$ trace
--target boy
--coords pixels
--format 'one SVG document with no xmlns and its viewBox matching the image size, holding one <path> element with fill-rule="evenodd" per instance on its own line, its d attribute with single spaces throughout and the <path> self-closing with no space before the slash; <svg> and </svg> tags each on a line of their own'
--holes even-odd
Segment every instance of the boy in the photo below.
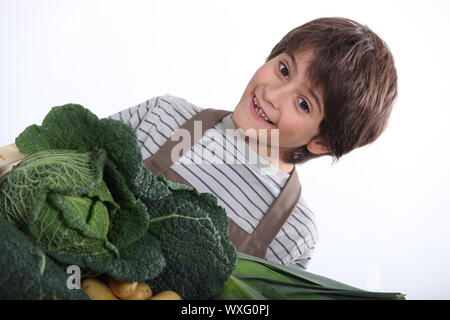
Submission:
<svg viewBox="0 0 450 320">
<path fill-rule="evenodd" d="M 256 71 L 233 112 L 200 108 L 183 99 L 169 95 L 154 98 L 109 117 L 126 122 L 135 129 L 146 166 L 155 174 L 162 173 L 172 181 L 189 184 L 201 192 L 213 192 L 230 219 L 230 235 L 238 250 L 275 262 L 306 269 L 318 240 L 317 224 L 314 215 L 300 194 L 301 190 L 295 165 L 328 154 L 336 160 L 350 151 L 375 141 L 385 129 L 397 91 L 397 77 L 393 58 L 386 44 L 367 27 L 346 18 L 319 18 L 292 30 L 273 48 L 265 64 Z M 192 148 L 178 158 L 168 159 L 176 143 L 172 137 L 178 128 L 189 128 L 190 133 L 195 119 L 202 120 L 204 125 L 202 136 L 192 143 Z M 239 146 L 248 142 L 247 137 L 238 136 L 232 137 L 226 132 L 230 129 L 257 132 L 257 141 L 269 141 L 267 145 L 276 146 L 278 152 L 269 155 L 258 148 L 249 148 L 248 153 Z M 216 163 L 206 159 L 200 162 L 189 161 L 211 149 L 233 158 L 233 162 Z M 248 159 L 255 154 L 258 161 L 254 163 Z M 215 141 L 217 136 L 223 137 L 222 141 Z"/>
</svg>

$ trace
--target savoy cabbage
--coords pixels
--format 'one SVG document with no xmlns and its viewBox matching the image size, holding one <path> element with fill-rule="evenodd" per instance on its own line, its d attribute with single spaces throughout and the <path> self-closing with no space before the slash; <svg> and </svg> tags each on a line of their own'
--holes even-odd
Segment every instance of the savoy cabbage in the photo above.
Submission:
<svg viewBox="0 0 450 320">
<path fill-rule="evenodd" d="M 168 181 L 161 175 L 155 176 L 144 166 L 134 131 L 127 125 L 113 119 L 99 119 L 87 109 L 79 105 L 70 104 L 53 108 L 45 118 L 41 126 L 31 125 L 16 138 L 16 144 L 21 152 L 28 154 L 27 158 L 0 179 L 0 233 L 9 232 L 16 236 L 15 240 L 3 243 L 0 247 L 0 269 L 9 271 L 0 275 L 0 298 L 22 298 L 31 299 L 52 298 L 67 299 L 84 297 L 65 288 L 64 266 L 75 264 L 82 268 L 84 276 L 106 274 L 123 281 L 146 281 L 156 290 L 172 289 L 187 299 L 203 299 L 212 297 L 222 288 L 235 267 L 236 251 L 228 236 L 228 217 L 213 195 L 199 192 L 193 188 Z M 9 290 L 11 283 L 28 288 L 26 292 Z M 19 274 L 12 271 L 19 268 Z"/>
</svg>

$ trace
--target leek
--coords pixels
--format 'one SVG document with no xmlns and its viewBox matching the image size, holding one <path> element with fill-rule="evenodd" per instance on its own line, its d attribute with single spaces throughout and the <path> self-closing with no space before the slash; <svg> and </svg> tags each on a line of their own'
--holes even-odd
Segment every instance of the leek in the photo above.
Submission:
<svg viewBox="0 0 450 320">
<path fill-rule="evenodd" d="M 214 297 L 214 299 L 221 300 L 262 300 L 266 299 L 275 300 L 333 300 L 364 299 L 405 300 L 405 295 L 400 293 L 380 292 L 374 292 L 362 290 L 331 279 L 298 269 L 270 262 L 245 254 L 238 252 L 238 258 L 236 267 L 233 274 L 229 278 L 221 292 Z"/>
</svg>

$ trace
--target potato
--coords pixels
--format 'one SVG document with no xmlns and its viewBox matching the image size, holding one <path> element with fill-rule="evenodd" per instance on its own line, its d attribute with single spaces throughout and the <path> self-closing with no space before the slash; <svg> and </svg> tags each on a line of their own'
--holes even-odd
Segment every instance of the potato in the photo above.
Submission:
<svg viewBox="0 0 450 320">
<path fill-rule="evenodd" d="M 182 297 L 175 292 L 170 290 L 166 290 L 159 293 L 150 298 L 149 300 L 182 300 Z"/>
<path fill-rule="evenodd" d="M 82 282 L 81 286 L 84 292 L 93 300 L 119 300 L 111 291 L 107 285 L 106 285 L 102 282 L 96 279 L 94 279 L 88 278 L 90 279 L 86 279 Z"/>
<path fill-rule="evenodd" d="M 148 284 L 141 282 L 139 282 L 135 291 L 129 296 L 124 299 L 127 300 L 146 300 L 152 297 L 152 291 Z"/>
<path fill-rule="evenodd" d="M 109 276 L 107 281 L 110 288 L 113 294 L 122 299 L 125 299 L 133 294 L 136 290 L 138 286 L 138 282 L 134 282 L 130 283 L 119 281 Z"/>
</svg>

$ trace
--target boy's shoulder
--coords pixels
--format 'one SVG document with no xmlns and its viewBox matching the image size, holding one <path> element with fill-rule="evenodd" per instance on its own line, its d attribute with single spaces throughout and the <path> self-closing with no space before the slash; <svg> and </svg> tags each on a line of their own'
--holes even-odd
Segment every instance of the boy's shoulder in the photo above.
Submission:
<svg viewBox="0 0 450 320">
<path fill-rule="evenodd" d="M 193 115 L 203 109 L 190 101 L 184 98 L 174 95 L 170 94 L 167 94 L 156 97 L 158 98 L 158 106 L 163 108 L 169 106 L 174 109 Z"/>
</svg>

